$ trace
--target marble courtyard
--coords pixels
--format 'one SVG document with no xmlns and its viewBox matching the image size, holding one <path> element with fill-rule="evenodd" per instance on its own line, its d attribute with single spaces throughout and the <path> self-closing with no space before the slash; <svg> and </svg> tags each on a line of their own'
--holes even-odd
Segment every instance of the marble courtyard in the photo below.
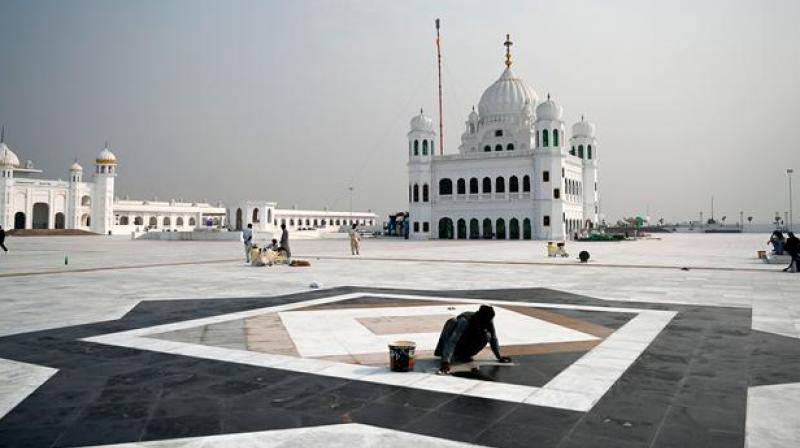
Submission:
<svg viewBox="0 0 800 448">
<path fill-rule="evenodd" d="M 571 258 L 547 259 L 542 241 L 442 241 L 364 240 L 361 257 L 351 257 L 345 239 L 299 240 L 292 243 L 295 257 L 311 261 L 309 268 L 255 268 L 243 264 L 239 242 L 134 241 L 121 237 L 19 237 L 6 240 L 11 252 L 0 255 L 0 447 L 120 446 L 129 447 L 285 446 L 586 447 L 788 447 L 800 445 L 800 275 L 787 274 L 754 258 L 767 239 L 761 234 L 715 235 L 675 234 L 652 240 L 616 243 L 567 243 Z M 432 352 L 445 319 L 481 304 L 494 305 L 501 350 L 513 358 L 513 365 L 495 365 L 489 352 L 477 355 L 479 371 L 439 377 Z M 417 341 L 419 360 L 413 373 L 389 372 L 386 344 L 402 338 Z M 573 258 L 582 249 L 592 252 L 591 262 L 583 266 Z"/>
</svg>

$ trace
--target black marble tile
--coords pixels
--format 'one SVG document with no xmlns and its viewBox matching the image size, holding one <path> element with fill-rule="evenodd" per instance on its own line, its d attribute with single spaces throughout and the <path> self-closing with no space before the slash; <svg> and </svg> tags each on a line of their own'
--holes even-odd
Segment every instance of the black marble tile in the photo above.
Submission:
<svg viewBox="0 0 800 448">
<path fill-rule="evenodd" d="M 430 410 L 438 407 L 444 403 L 455 398 L 456 395 L 434 392 L 423 390 L 401 387 L 395 393 L 384 396 L 377 400 L 377 402 L 388 403 Z"/>
<path fill-rule="evenodd" d="M 400 405 L 374 402 L 354 410 L 348 414 L 349 419 L 353 422 L 388 428 L 395 428 L 405 426 L 427 411 L 423 409 Z"/>
<path fill-rule="evenodd" d="M 429 411 L 401 427 L 401 430 L 421 434 L 458 441 L 469 442 L 474 440 L 478 435 L 491 426 L 492 422 L 491 420 L 435 411 Z"/>
<path fill-rule="evenodd" d="M 558 430 L 540 426 L 505 423 L 500 423 L 491 426 L 479 435 L 474 441 L 476 443 L 496 447 L 507 447 L 512 448 L 521 447 L 556 447 L 565 436 L 564 430 Z"/>
<path fill-rule="evenodd" d="M 144 430 L 146 423 L 146 419 L 130 419 L 116 420 L 94 421 L 84 419 L 77 422 L 68 428 L 58 440 L 54 447 L 77 447 L 89 445 L 125 443 L 134 440 L 138 440 L 141 436 Z"/>
<path fill-rule="evenodd" d="M 437 411 L 494 421 L 502 418 L 521 406 L 527 406 L 516 403 L 466 396 L 458 396 L 440 406 Z"/>
<path fill-rule="evenodd" d="M 218 415 L 184 415 L 184 416 L 165 418 L 151 418 L 147 423 L 141 438 L 142 441 L 201 436 L 220 434 L 221 430 L 221 417 Z"/>
<path fill-rule="evenodd" d="M 360 381 L 351 381 L 338 388 L 332 390 L 331 392 L 337 394 L 341 394 L 349 397 L 367 401 L 371 401 L 378 400 L 388 395 L 396 393 L 400 388 L 397 387 Z"/>
</svg>

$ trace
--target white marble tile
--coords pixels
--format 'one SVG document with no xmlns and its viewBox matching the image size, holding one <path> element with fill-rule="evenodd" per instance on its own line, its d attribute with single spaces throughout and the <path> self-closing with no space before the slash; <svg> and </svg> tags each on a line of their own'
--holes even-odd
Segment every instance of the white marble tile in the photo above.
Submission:
<svg viewBox="0 0 800 448">
<path fill-rule="evenodd" d="M 551 407 L 584 412 L 588 412 L 599 400 L 597 396 L 575 392 L 552 389 L 539 389 L 523 401 L 524 403 L 533 405 Z"/>
<path fill-rule="evenodd" d="M 0 419 L 15 407 L 23 400 L 56 373 L 57 369 L 0 358 Z"/>
</svg>

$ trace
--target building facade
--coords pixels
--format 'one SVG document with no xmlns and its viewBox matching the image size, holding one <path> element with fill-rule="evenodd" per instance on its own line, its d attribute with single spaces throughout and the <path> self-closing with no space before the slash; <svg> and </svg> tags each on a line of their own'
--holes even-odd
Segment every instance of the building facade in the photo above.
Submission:
<svg viewBox="0 0 800 448">
<path fill-rule="evenodd" d="M 410 237 L 417 239 L 535 239 L 562 240 L 577 232 L 596 227 L 599 218 L 598 153 L 594 125 L 583 118 L 572 126 L 569 139 L 566 134 L 562 107 L 548 96 L 542 103 L 535 91 L 511 71 L 510 39 L 506 39 L 506 68 L 498 80 L 486 89 L 479 101 L 477 111 L 473 108 L 467 118 L 458 154 L 437 155 L 437 137 L 432 120 L 422 112 L 411 119 L 408 135 L 408 196 L 411 226 Z"/>
<path fill-rule="evenodd" d="M 78 229 L 101 234 L 127 234 L 149 230 L 189 231 L 199 227 L 224 227 L 226 223 L 226 209 L 220 204 L 213 206 L 207 203 L 194 203 L 174 201 L 121 200 L 115 197 L 115 179 L 118 173 L 117 158 L 107 146 L 96 156 L 91 181 L 85 180 L 83 167 L 76 161 L 69 168 L 67 181 L 34 178 L 43 171 L 34 168 L 30 160 L 21 165 L 17 155 L 7 146 L 3 135 L 0 140 L 0 224 L 6 229 Z"/>
<path fill-rule="evenodd" d="M 312 230 L 318 232 L 337 232 L 345 230 L 355 224 L 364 227 L 371 227 L 377 225 L 377 214 L 370 212 L 351 212 L 319 210 L 277 209 L 277 202 L 259 201 L 241 201 L 234 204 L 229 210 L 230 214 L 229 219 L 232 229 L 241 230 L 248 224 L 252 224 L 255 231 L 276 233 L 282 225 L 286 225 L 289 230 L 295 231 Z"/>
</svg>

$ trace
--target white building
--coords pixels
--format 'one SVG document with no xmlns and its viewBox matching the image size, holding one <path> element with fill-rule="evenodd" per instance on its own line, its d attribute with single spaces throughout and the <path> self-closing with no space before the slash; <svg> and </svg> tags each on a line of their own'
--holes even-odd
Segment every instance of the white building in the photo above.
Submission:
<svg viewBox="0 0 800 448">
<path fill-rule="evenodd" d="M 205 203 L 198 203 L 120 200 L 115 198 L 114 183 L 118 168 L 117 159 L 107 146 L 100 152 L 95 161 L 92 181 L 85 181 L 83 168 L 77 161 L 70 166 L 68 181 L 32 178 L 43 171 L 34 168 L 31 161 L 22 166 L 17 156 L 5 143 L 4 132 L 0 135 L 0 224 L 6 229 L 79 229 L 102 234 L 129 234 L 133 231 L 155 230 L 192 230 L 198 227 L 222 227 L 226 225 L 226 209 L 221 205 L 215 206 Z"/>
<path fill-rule="evenodd" d="M 242 201 L 235 204 L 229 210 L 231 214 L 229 218 L 232 229 L 241 230 L 248 224 L 253 224 L 254 231 L 275 233 L 279 231 L 281 225 L 286 225 L 290 231 L 307 230 L 312 230 L 325 233 L 342 231 L 355 224 L 365 227 L 378 225 L 376 214 L 371 212 L 351 212 L 319 210 L 277 209 L 277 203 L 265 201 Z"/>
<path fill-rule="evenodd" d="M 485 238 L 508 239 L 537 239 L 560 240 L 580 230 L 594 227 L 598 221 L 598 156 L 595 126 L 582 118 L 572 126 L 569 142 L 566 135 L 562 107 L 548 96 L 546 101 L 540 103 L 537 93 L 511 71 L 510 39 L 507 39 L 505 69 L 498 80 L 486 89 L 480 99 L 477 112 L 473 109 L 467 119 L 458 154 L 436 155 L 437 135 L 433 128 L 433 121 L 422 112 L 411 120 L 408 136 L 409 205 L 411 226 L 409 237 L 419 239 L 435 238 L 448 239 Z"/>
</svg>

